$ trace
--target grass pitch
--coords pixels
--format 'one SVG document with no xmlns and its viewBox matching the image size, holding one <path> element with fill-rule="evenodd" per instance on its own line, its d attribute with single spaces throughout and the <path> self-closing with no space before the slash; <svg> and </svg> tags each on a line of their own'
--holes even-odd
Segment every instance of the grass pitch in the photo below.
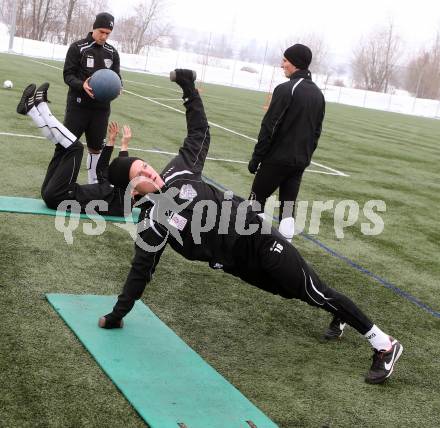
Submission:
<svg viewBox="0 0 440 428">
<path fill-rule="evenodd" d="M 380 387 L 364 384 L 363 375 L 371 363 L 368 343 L 351 328 L 338 343 L 322 343 L 319 339 L 329 320 L 329 315 L 297 301 L 288 301 L 253 288 L 232 277 L 211 270 L 204 264 L 186 261 L 169 249 L 165 251 L 154 277 L 144 293 L 143 301 L 196 351 L 282 428 L 313 427 L 440 426 L 440 399 L 440 320 L 305 238 L 298 236 L 293 243 L 327 283 L 353 298 L 381 328 L 400 339 L 406 349 L 391 380 Z M 0 425 L 7 427 L 39 427 L 72 426 L 91 427 L 144 426 L 139 417 L 45 300 L 44 293 L 118 294 L 128 273 L 134 246 L 127 233 L 111 224 L 101 236 L 86 236 L 82 231 L 83 221 L 75 232 L 73 245 L 66 244 L 62 234 L 55 229 L 53 218 L 1 213 L 0 218 L 0 338 Z M 317 240 L 440 312 L 438 214 L 440 187 L 438 178 L 440 121 L 329 104 L 319 146 L 313 160 L 346 173 L 349 177 L 305 173 L 300 194 L 301 201 L 354 200 L 362 207 L 371 198 L 386 201 L 383 234 L 368 237 L 361 233 L 362 211 L 358 222 L 345 230 L 344 240 L 335 236 L 333 214 L 324 212 Z M 40 60 L 0 54 L 0 80 L 12 79 L 14 90 L 0 90 L 0 195 L 39 197 L 39 189 L 53 148 L 50 142 L 16 135 L 39 135 L 29 120 L 14 113 L 24 85 L 49 81 L 52 112 L 62 121 L 67 90 L 62 80 L 61 63 Z M 131 147 L 177 152 L 185 133 L 185 116 L 127 92 L 112 104 L 112 119 L 131 125 L 134 136 Z M 250 137 L 257 137 L 266 94 L 205 84 L 202 92 L 209 120 Z M 177 87 L 165 78 L 124 71 L 125 89 L 181 110 Z M 204 175 L 246 197 L 252 180 L 244 164 L 207 160 Z M 248 161 L 254 142 L 212 126 L 211 157 Z M 145 158 L 159 170 L 169 161 L 167 155 L 131 152 Z M 79 177 L 86 183 L 85 167 Z"/>
</svg>

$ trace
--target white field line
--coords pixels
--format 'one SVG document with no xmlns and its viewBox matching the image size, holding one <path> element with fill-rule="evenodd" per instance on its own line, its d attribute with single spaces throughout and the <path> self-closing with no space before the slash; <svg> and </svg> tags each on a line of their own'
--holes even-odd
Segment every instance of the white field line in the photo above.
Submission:
<svg viewBox="0 0 440 428">
<path fill-rule="evenodd" d="M 124 89 L 123 91 L 135 96 L 157 104 L 161 106 L 172 110 L 185 115 L 185 112 L 157 101 L 157 99 L 146 97 Z M 222 126 L 213 122 L 209 121 L 210 125 L 244 138 L 257 143 L 256 139 Z M 349 177 L 349 175 L 333 168 L 324 165 L 313 161 L 310 163 L 322 168 L 327 169 L 333 173 L 328 175 L 337 175 L 345 177 Z M 31 61 L 57 69 L 62 70 L 62 68 L 58 67 L 35 60 L 31 60 Z M 134 81 L 133 81 L 133 83 L 139 83 Z M 312 172 L 318 172 L 317 170 Z M 155 86 L 154 84 L 150 86 Z"/>
<path fill-rule="evenodd" d="M 153 149 L 144 149 L 132 147 L 128 147 L 130 151 L 137 151 L 150 153 L 163 154 L 167 155 L 176 156 L 178 153 L 164 151 Z M 46 138 L 41 136 L 37 136 L 26 134 L 20 134 L 4 132 L 0 132 L 0 135 L 7 136 L 27 138 L 36 139 L 41 139 L 45 140 Z M 206 157 L 207 160 L 224 162 L 231 163 L 244 164 L 249 163 L 245 161 L 230 159 L 222 158 Z M 306 172 L 317 173 L 331 175 L 338 175 L 340 174 L 329 172 L 319 171 L 306 169 Z M 121 146 L 114 146 L 118 148 Z"/>
<path fill-rule="evenodd" d="M 165 89 L 174 92 L 181 94 L 181 90 L 179 90 L 172 88 L 164 87 L 159 85 L 146 83 L 145 82 L 141 82 L 129 80 L 124 79 L 124 82 L 127 82 L 145 86 L 156 87 L 154 88 Z M 181 100 L 181 99 L 182 98 L 178 99 Z"/>
<path fill-rule="evenodd" d="M 129 150 L 145 152 L 152 153 L 170 155 L 175 156 L 178 154 L 171 152 L 163 151 L 155 149 L 145 149 L 129 147 Z M 249 162 L 238 160 L 229 159 L 221 158 L 217 158 L 209 157 L 209 156 L 205 159 L 213 161 L 219 161 L 231 163 L 245 164 L 246 166 Z M 306 172 L 323 174 L 330 175 L 340 175 L 336 173 L 306 169 Z M 118 147 L 120 146 L 115 146 Z"/>
<path fill-rule="evenodd" d="M 149 97 L 143 96 L 128 90 L 123 91 L 126 92 L 137 97 L 141 98 L 159 105 L 182 114 L 185 114 L 185 112 L 181 110 L 176 108 L 159 102 L 155 99 Z M 254 138 L 250 137 L 246 135 L 225 127 L 214 122 L 208 121 L 210 125 L 226 131 L 233 134 L 244 138 L 254 142 L 258 141 Z M 331 175 L 336 175 L 341 176 L 348 177 L 349 175 L 337 170 L 318 163 L 312 161 L 311 163 L 315 165 L 328 170 L 331 171 Z M 312 171 L 315 172 L 320 172 L 318 171 Z"/>
<path fill-rule="evenodd" d="M 18 137 L 28 138 L 39 139 L 46 139 L 45 137 L 41 136 L 37 136 L 25 134 L 20 134 L 4 132 L 0 132 L 0 135 Z"/>
<path fill-rule="evenodd" d="M 39 61 L 31 59 L 30 60 L 30 61 L 36 63 L 47 66 L 48 67 L 60 70 L 63 70 L 63 68 L 59 67 L 49 64 Z"/>
</svg>

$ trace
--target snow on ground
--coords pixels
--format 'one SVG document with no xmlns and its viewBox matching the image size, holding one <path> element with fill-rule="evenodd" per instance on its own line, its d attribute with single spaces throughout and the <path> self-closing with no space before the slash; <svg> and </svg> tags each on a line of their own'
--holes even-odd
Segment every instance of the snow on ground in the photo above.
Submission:
<svg viewBox="0 0 440 428">
<path fill-rule="evenodd" d="M 190 68 L 197 71 L 198 79 L 203 82 L 271 92 L 276 85 L 285 81 L 281 68 L 266 65 L 250 63 L 229 59 L 208 58 L 197 54 L 163 48 L 150 48 L 142 55 L 120 53 L 122 67 L 129 70 L 144 72 L 161 75 L 168 75 L 169 71 L 175 68 Z M 325 83 L 325 76 L 314 76 L 314 80 L 322 89 L 328 102 L 332 102 L 381 110 L 435 118 L 440 118 L 440 101 L 436 100 L 419 99 L 406 95 L 404 91 L 398 91 L 394 94 L 386 94 L 345 87 L 332 86 Z M 64 61 L 68 46 L 66 46 L 20 38 L 14 38 L 13 53 L 40 58 Z M 0 23 L 0 52 L 8 52 L 9 37 L 7 26 Z M 5 76 L 0 79 L 11 78 Z"/>
</svg>

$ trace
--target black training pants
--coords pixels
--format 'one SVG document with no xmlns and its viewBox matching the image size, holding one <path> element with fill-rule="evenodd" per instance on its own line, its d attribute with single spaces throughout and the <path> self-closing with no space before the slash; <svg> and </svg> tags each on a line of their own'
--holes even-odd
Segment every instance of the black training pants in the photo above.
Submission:
<svg viewBox="0 0 440 428">
<path fill-rule="evenodd" d="M 46 204 L 49 208 L 56 209 L 61 202 L 67 199 L 74 199 L 74 191 L 83 155 L 83 146 L 78 140 L 67 149 L 56 143 L 54 154 L 49 164 L 41 189 L 41 195 Z"/>
<path fill-rule="evenodd" d="M 267 199 L 279 188 L 279 198 L 281 202 L 279 220 L 285 217 L 295 217 L 295 203 L 298 195 L 302 177 L 304 171 L 304 167 L 295 167 L 283 165 L 269 164 L 262 162 L 256 174 L 252 185 L 251 194 L 248 200 L 260 202 L 261 212 L 264 212 L 264 207 Z M 291 202 L 289 205 L 285 202 Z"/>
<path fill-rule="evenodd" d="M 100 151 L 105 144 L 108 124 L 110 113 L 110 109 L 95 109 L 83 107 L 80 107 L 72 103 L 68 103 L 66 109 L 64 121 L 64 124 L 79 140 L 84 132 L 85 134 L 87 147 Z"/>
<path fill-rule="evenodd" d="M 365 314 L 347 297 L 326 285 L 305 261 L 293 245 L 286 241 L 276 229 L 272 228 L 271 234 L 265 234 L 255 233 L 249 236 L 241 236 L 234 248 L 236 263 L 234 268 L 225 269 L 225 271 L 239 277 L 250 284 L 271 293 L 276 294 L 288 299 L 299 299 L 311 305 L 325 310 L 337 316 L 357 330 L 360 334 L 365 334 L 372 328 L 373 324 Z"/>
</svg>

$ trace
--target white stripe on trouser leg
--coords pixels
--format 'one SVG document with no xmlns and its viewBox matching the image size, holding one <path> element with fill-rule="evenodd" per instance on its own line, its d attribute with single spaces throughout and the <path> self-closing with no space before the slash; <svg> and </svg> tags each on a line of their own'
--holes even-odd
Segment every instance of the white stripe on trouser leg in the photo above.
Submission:
<svg viewBox="0 0 440 428">
<path fill-rule="evenodd" d="M 286 240 L 291 241 L 294 235 L 294 225 L 295 221 L 293 217 L 287 217 L 282 219 L 279 225 L 279 231 L 283 236 Z"/>
<path fill-rule="evenodd" d="M 89 184 L 93 184 L 98 182 L 96 170 L 97 164 L 101 154 L 99 153 L 96 154 L 92 153 L 88 153 L 87 160 L 87 164 L 88 182 Z"/>
<path fill-rule="evenodd" d="M 57 142 L 61 145 L 66 148 L 70 147 L 77 139 L 75 135 L 70 132 L 66 127 L 53 116 L 46 102 L 38 104 L 37 108 L 42 117 L 49 128 L 55 137 Z"/>
<path fill-rule="evenodd" d="M 57 145 L 57 141 L 55 137 L 48 126 L 46 124 L 44 120 L 44 119 L 35 106 L 31 108 L 27 114 L 33 121 L 35 125 L 39 128 L 43 136 L 45 137 Z"/>
</svg>

